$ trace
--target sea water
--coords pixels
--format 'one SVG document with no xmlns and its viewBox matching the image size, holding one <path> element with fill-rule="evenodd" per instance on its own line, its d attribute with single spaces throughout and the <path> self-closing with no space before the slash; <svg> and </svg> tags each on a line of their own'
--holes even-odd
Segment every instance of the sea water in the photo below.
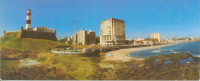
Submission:
<svg viewBox="0 0 200 81">
<path fill-rule="evenodd" d="M 190 54 L 191 54 L 196 57 L 200 57 L 200 41 L 195 41 L 197 42 L 190 42 L 178 44 L 173 45 L 159 48 L 147 50 L 135 52 L 131 52 L 129 55 L 132 57 L 149 57 L 159 55 L 170 54 L 174 53 L 187 52 Z"/>
</svg>

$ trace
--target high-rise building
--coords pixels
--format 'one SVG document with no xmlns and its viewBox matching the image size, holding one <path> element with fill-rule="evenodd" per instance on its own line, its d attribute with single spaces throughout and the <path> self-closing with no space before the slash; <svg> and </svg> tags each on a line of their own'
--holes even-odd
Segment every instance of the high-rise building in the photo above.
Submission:
<svg viewBox="0 0 200 81">
<path fill-rule="evenodd" d="M 92 30 L 86 31 L 82 29 L 80 30 L 82 31 L 77 31 L 79 32 L 75 35 L 74 36 L 74 43 L 83 45 L 87 45 L 96 44 L 96 36 L 95 32 L 92 32 Z"/>
<path fill-rule="evenodd" d="M 87 41 L 88 41 L 87 37 L 88 37 L 87 33 L 88 32 L 82 29 L 80 30 L 82 31 L 78 31 L 77 36 L 77 44 L 87 45 Z"/>
<path fill-rule="evenodd" d="M 91 30 L 90 29 L 87 33 L 88 37 L 88 43 L 89 45 L 94 44 L 96 44 L 96 33 Z"/>
<path fill-rule="evenodd" d="M 106 20 L 105 20 L 101 22 L 101 30 L 100 41 L 100 45 L 106 46 L 121 45 L 125 44 L 125 22 L 126 21 L 113 18 L 111 18 Z"/>
<path fill-rule="evenodd" d="M 64 38 L 65 42 L 65 43 L 70 44 L 72 44 L 72 39 L 73 41 L 72 37 L 73 36 Z"/>
<path fill-rule="evenodd" d="M 152 33 L 150 37 L 152 39 L 157 41 L 154 42 L 158 43 L 161 43 L 161 37 L 160 33 Z"/>
</svg>

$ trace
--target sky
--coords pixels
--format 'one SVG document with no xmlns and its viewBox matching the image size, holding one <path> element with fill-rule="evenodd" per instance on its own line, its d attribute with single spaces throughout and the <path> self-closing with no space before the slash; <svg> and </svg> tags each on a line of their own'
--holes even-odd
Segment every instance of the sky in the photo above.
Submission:
<svg viewBox="0 0 200 81">
<path fill-rule="evenodd" d="M 0 0 L 0 36 L 3 36 L 3 30 L 10 31 L 14 31 L 19 30 L 23 26 L 25 29 L 27 11 L 30 7 L 32 14 L 31 27 L 45 26 L 48 28 L 54 29 L 57 31 L 56 35 L 58 39 L 63 38 L 67 36 L 72 36 L 74 32 L 74 20 L 76 20 L 76 32 L 82 29 L 87 30 L 93 30 L 97 36 L 100 36 L 100 22 L 109 18 L 115 18 L 120 19 L 125 21 L 125 31 L 126 39 L 135 39 L 141 37 L 145 38 L 149 37 L 151 33 L 160 33 L 163 38 L 170 38 L 177 37 L 175 38 L 186 37 L 193 37 L 200 38 L 200 0 Z"/>
</svg>

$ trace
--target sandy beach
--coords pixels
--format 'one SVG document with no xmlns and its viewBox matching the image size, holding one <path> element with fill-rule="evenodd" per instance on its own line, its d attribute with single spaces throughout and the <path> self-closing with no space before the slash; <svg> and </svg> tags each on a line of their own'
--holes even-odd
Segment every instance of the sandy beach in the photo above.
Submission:
<svg viewBox="0 0 200 81">
<path fill-rule="evenodd" d="M 113 51 L 107 52 L 104 60 L 106 61 L 110 60 L 111 61 L 118 61 L 116 60 L 121 61 L 125 62 L 128 61 L 132 59 L 139 60 L 144 60 L 144 58 L 134 57 L 130 57 L 129 54 L 131 52 L 135 52 L 145 50 L 159 48 L 167 46 L 173 45 L 175 44 L 168 44 L 164 45 L 153 46 L 143 47 L 134 48 L 122 49 Z M 108 56 L 108 54 L 112 54 L 112 56 Z"/>
</svg>

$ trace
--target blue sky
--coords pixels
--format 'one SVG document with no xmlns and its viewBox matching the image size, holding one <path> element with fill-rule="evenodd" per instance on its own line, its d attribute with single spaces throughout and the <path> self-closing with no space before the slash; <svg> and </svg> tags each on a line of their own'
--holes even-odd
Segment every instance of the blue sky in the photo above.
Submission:
<svg viewBox="0 0 200 81">
<path fill-rule="evenodd" d="M 3 30 L 9 31 L 13 31 L 20 30 L 21 26 L 25 27 L 26 21 L 26 13 L 29 8 L 32 10 L 32 27 L 45 26 L 48 28 L 57 29 L 57 38 L 62 38 L 68 36 L 73 36 L 73 25 L 74 25 L 73 21 L 75 20 L 77 21 L 76 26 L 76 32 L 82 29 L 89 30 L 93 30 L 99 37 L 100 33 L 100 21 L 110 18 L 115 18 L 125 20 L 126 39 L 142 37 L 145 38 L 150 36 L 150 34 L 156 32 L 161 33 L 162 37 L 170 38 L 175 37 L 200 37 L 200 0 L 0 0 L 0 26 L 1 28 L 0 33 L 3 37 Z"/>
</svg>

